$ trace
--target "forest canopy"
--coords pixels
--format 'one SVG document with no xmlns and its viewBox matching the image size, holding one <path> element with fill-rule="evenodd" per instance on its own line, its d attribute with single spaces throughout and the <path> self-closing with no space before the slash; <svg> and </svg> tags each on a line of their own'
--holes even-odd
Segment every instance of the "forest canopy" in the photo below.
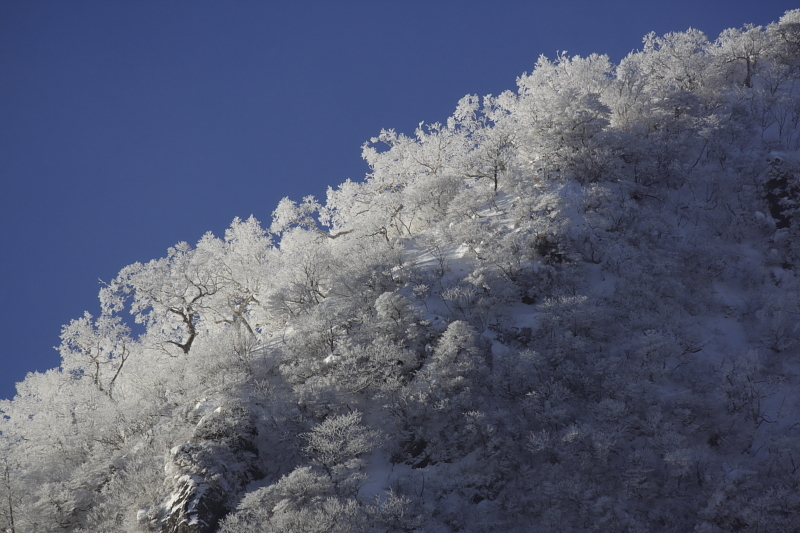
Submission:
<svg viewBox="0 0 800 533">
<path fill-rule="evenodd" d="M 70 531 L 204 533 L 406 531 L 613 531 L 782 532 L 800 529 L 800 296 L 800 10 L 792 10 L 773 24 L 727 29 L 713 41 L 699 30 L 644 36 L 643 46 L 615 65 L 605 55 L 540 57 L 533 71 L 519 76 L 515 92 L 462 98 L 445 123 L 423 124 L 411 135 L 385 129 L 361 147 L 370 174 L 328 189 L 326 198 L 282 199 L 268 224 L 236 218 L 222 237 L 207 233 L 197 244 L 178 243 L 162 258 L 127 266 L 101 288 L 99 315 L 86 313 L 61 329 L 61 367 L 26 377 L 13 400 L 0 401 L 0 530 L 15 533 Z"/>
</svg>

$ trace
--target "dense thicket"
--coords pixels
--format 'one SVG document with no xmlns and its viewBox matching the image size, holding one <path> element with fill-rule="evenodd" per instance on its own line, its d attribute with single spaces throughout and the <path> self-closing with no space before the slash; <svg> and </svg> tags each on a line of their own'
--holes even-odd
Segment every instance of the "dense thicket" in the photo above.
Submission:
<svg viewBox="0 0 800 533">
<path fill-rule="evenodd" d="M 643 48 L 614 65 L 605 56 L 540 58 L 533 72 L 519 77 L 517 92 L 462 99 L 446 124 L 421 125 L 412 137 L 386 130 L 362 147 L 371 171 L 365 180 L 330 188 L 326 200 L 281 201 L 267 230 L 253 218 L 234 221 L 222 239 L 208 233 L 195 247 L 180 242 L 163 258 L 126 267 L 100 291 L 101 313 L 76 319 L 62 329 L 62 367 L 26 377 L 13 401 L 0 402 L 0 529 L 16 533 L 62 531 L 89 532 L 568 531 L 783 532 L 800 530 L 800 421 L 798 417 L 800 214 L 800 9 L 772 24 L 726 30 L 713 42 L 698 30 L 645 37 Z M 129 312 L 145 332 L 135 340 L 121 318 Z"/>
</svg>

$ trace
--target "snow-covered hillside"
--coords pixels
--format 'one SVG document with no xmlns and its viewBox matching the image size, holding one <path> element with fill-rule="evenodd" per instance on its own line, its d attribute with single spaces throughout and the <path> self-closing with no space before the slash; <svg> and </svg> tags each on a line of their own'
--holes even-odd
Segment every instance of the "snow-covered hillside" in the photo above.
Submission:
<svg viewBox="0 0 800 533">
<path fill-rule="evenodd" d="M 181 242 L 160 259 L 128 266 L 99 293 L 103 314 L 75 319 L 62 330 L 62 368 L 27 376 L 13 401 L 0 402 L 0 528 L 17 533 L 60 531 L 206 533 L 404 531 L 612 531 L 783 532 L 800 530 L 800 213 L 800 9 L 786 13 L 778 23 L 728 30 L 711 42 L 699 31 L 645 36 L 644 47 L 614 66 L 605 56 L 541 58 L 532 73 L 519 77 L 517 92 L 462 99 L 446 124 L 421 125 L 412 137 L 388 129 L 362 147 L 372 171 L 365 181 L 331 187 L 324 203 L 312 197 L 279 203 L 269 229 L 252 219 L 234 221 L 222 239 L 208 234 L 194 247 Z M 145 332 L 135 340 L 123 320 L 129 312 Z"/>
</svg>

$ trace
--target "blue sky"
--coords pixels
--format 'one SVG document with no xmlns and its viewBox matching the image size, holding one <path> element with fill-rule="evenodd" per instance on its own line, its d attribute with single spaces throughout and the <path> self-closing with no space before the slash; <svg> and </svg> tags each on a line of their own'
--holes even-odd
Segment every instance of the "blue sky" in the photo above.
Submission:
<svg viewBox="0 0 800 533">
<path fill-rule="evenodd" d="M 0 4 L 0 350 L 0 398 L 10 397 L 27 372 L 57 367 L 60 327 L 87 310 L 97 315 L 99 280 L 109 280 L 127 264 L 162 257 L 178 241 L 196 242 L 207 230 L 220 236 L 233 218 L 254 215 L 266 225 L 280 198 L 318 195 L 347 179 L 361 180 L 368 169 L 360 157 L 360 145 L 385 127 L 411 133 L 420 121 L 441 121 L 451 114 L 459 98 L 468 93 L 495 94 L 515 87 L 515 77 L 531 69 L 539 55 L 607 53 L 614 62 L 640 46 L 642 35 L 698 28 L 713 38 L 726 27 L 769 23 L 797 5 L 785 0 L 561 1 L 467 1 L 218 2 L 4 1 Z"/>
</svg>

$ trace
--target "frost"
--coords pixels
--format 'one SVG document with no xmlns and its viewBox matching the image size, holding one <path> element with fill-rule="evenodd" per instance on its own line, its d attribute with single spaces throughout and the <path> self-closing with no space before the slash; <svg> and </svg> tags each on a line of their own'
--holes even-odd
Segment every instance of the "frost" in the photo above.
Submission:
<svg viewBox="0 0 800 533">
<path fill-rule="evenodd" d="M 281 200 L 267 232 L 255 219 L 235 220 L 223 239 L 207 233 L 195 246 L 179 242 L 164 258 L 128 266 L 100 292 L 104 314 L 71 321 L 62 332 L 62 368 L 28 376 L 14 401 L 0 402 L 0 529 L 11 529 L 10 514 L 27 517 L 13 529 L 117 530 L 121 519 L 170 533 L 277 531 L 585 531 L 588 525 L 602 531 L 797 531 L 800 407 L 795 399 L 800 373 L 800 278 L 800 174 L 799 11 L 791 11 L 779 23 L 728 30 L 714 42 L 698 31 L 645 36 L 644 47 L 613 66 L 606 56 L 540 58 L 534 71 L 519 78 L 517 92 L 462 99 L 451 119 L 404 134 L 387 129 L 363 146 L 369 177 L 329 189 L 326 199 Z M 128 311 L 146 332 L 134 341 L 121 320 Z"/>
</svg>

